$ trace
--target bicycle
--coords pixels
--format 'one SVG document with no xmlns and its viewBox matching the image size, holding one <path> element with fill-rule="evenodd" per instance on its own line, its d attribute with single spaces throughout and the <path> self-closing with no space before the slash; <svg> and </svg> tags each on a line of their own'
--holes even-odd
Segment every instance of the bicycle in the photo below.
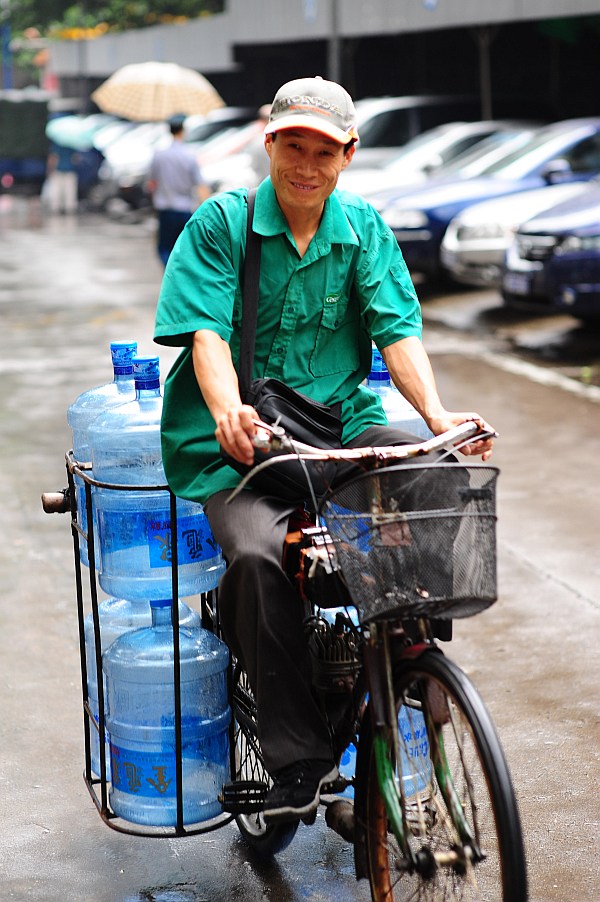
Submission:
<svg viewBox="0 0 600 902">
<path fill-rule="evenodd" d="M 516 902 L 527 899 L 527 875 L 519 813 L 506 760 L 490 717 L 472 682 L 441 650 L 433 637 L 432 620 L 471 616 L 491 605 L 496 597 L 495 558 L 495 489 L 498 470 L 485 464 L 397 464 L 403 460 L 468 441 L 478 428 L 470 423 L 416 446 L 325 451 L 295 442 L 277 428 L 260 423 L 259 445 L 307 461 L 352 460 L 360 463 L 364 470 L 330 491 L 318 506 L 317 521 L 287 535 L 286 567 L 306 606 L 306 630 L 313 663 L 313 684 L 329 717 L 338 759 L 351 740 L 357 745 L 356 776 L 339 778 L 322 797 L 328 825 L 354 844 L 356 877 L 369 879 L 373 902 L 407 899 L 471 899 Z M 224 808 L 233 813 L 246 840 L 261 854 L 275 854 L 291 841 L 299 823 L 266 826 L 259 811 L 270 781 L 262 762 L 256 727 L 256 707 L 245 676 L 238 664 L 234 674 L 235 780 L 223 789 Z M 329 624 L 322 614 L 328 607 L 338 608 L 334 622 Z M 354 805 L 338 795 L 353 786 Z M 445 486 L 441 505 L 435 503 L 442 482 Z M 276 465 L 277 457 L 263 462 L 260 467 Z"/>
<path fill-rule="evenodd" d="M 415 446 L 322 450 L 293 441 L 278 428 L 261 424 L 258 439 L 262 446 L 307 461 L 354 461 L 362 469 L 313 505 L 318 519 L 296 522 L 286 540 L 285 566 L 305 606 L 307 640 L 311 653 L 314 686 L 330 724 L 337 760 L 354 744 L 357 750 L 355 773 L 342 774 L 321 796 L 329 826 L 354 845 L 356 877 L 368 879 L 374 902 L 410 899 L 526 902 L 527 874 L 519 814 L 507 764 L 489 714 L 471 681 L 443 653 L 434 639 L 435 623 L 478 613 L 495 601 L 495 492 L 497 469 L 484 465 L 397 463 L 466 442 L 478 429 L 472 422 Z M 176 773 L 178 822 L 174 830 L 146 831 L 120 826 L 108 803 L 106 764 L 101 755 L 99 779 L 91 773 L 90 730 L 104 734 L 105 722 L 102 681 L 98 681 L 98 720 L 89 707 L 83 627 L 82 569 L 79 554 L 80 535 L 87 539 L 92 613 L 95 624 L 97 673 L 102 671 L 94 554 L 93 486 L 120 489 L 98 482 L 68 453 L 69 490 L 43 496 L 45 511 L 71 511 L 80 635 L 86 762 L 84 780 L 103 821 L 120 832 L 148 836 L 191 836 L 224 826 L 234 818 L 245 841 L 261 856 L 275 855 L 291 842 L 300 822 L 266 825 L 261 813 L 271 780 L 262 760 L 253 693 L 239 661 L 232 664 L 230 697 L 233 715 L 230 742 L 231 782 L 221 790 L 222 815 L 209 823 L 189 827 L 183 825 L 181 772 Z M 218 597 L 211 592 L 201 598 L 203 624 L 219 633 Z M 84 481 L 88 531 L 84 534 L 78 517 L 74 478 Z M 178 597 L 176 545 L 173 549 L 173 599 Z M 181 744 L 181 713 L 175 708 L 175 734 Z M 177 502 L 171 492 L 171 521 L 177 522 Z M 175 698 L 179 691 L 179 667 L 174 667 Z M 439 506 L 440 476 L 446 488 Z M 276 455 L 259 467 L 278 464 Z"/>
</svg>

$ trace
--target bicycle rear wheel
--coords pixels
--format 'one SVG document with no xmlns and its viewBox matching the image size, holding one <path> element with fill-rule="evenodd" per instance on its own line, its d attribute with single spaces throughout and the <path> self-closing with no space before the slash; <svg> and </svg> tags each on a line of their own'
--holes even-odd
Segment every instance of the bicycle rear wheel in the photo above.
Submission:
<svg viewBox="0 0 600 902">
<path fill-rule="evenodd" d="M 264 784 L 265 790 L 270 787 L 272 781 L 265 767 L 258 739 L 256 717 L 256 703 L 246 675 L 240 665 L 236 663 L 233 676 L 233 703 L 235 758 L 235 772 L 234 781 L 251 781 Z M 261 856 L 270 857 L 285 849 L 291 842 L 297 830 L 299 822 L 266 825 L 260 810 L 249 813 L 236 815 L 236 823 L 246 842 Z"/>
<path fill-rule="evenodd" d="M 476 689 L 458 667 L 438 653 L 428 653 L 401 667 L 395 678 L 395 702 L 399 717 L 399 746 L 402 780 L 395 780 L 404 797 L 404 820 L 409 846 L 417 856 L 417 867 L 411 867 L 391 830 L 378 784 L 370 718 L 365 718 L 364 736 L 360 736 L 358 765 L 362 792 L 357 800 L 357 814 L 365 842 L 366 866 L 374 902 L 396 902 L 410 900 L 477 900 L 481 902 L 524 902 L 527 898 L 527 876 L 520 820 L 508 768 L 491 719 Z"/>
</svg>

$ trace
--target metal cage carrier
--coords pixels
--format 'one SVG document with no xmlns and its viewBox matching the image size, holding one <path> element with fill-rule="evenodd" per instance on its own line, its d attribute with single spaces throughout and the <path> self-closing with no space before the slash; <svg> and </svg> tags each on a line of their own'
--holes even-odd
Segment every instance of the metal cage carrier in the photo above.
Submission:
<svg viewBox="0 0 600 902">
<path fill-rule="evenodd" d="M 320 513 L 332 539 L 339 570 L 362 623 L 393 615 L 401 619 L 432 618 L 460 618 L 474 615 L 491 605 L 497 598 L 496 561 L 496 484 L 499 470 L 488 465 L 438 464 L 397 465 L 362 474 L 328 495 L 321 505 Z"/>
</svg>

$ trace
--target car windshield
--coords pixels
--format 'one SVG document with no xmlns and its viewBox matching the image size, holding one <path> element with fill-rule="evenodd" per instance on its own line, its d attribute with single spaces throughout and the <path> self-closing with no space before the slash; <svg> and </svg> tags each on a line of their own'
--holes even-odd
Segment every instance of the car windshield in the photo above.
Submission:
<svg viewBox="0 0 600 902">
<path fill-rule="evenodd" d="M 475 178 L 487 173 L 488 169 L 502 162 L 510 155 L 517 156 L 534 132 L 530 130 L 517 131 L 519 132 L 507 131 L 497 132 L 479 143 L 473 148 L 460 155 L 438 172 L 443 179 L 458 177 L 467 179 Z"/>
<path fill-rule="evenodd" d="M 446 146 L 451 139 L 447 136 L 452 133 L 452 128 L 448 126 L 442 126 L 423 133 L 410 140 L 383 168 L 391 172 L 408 164 L 411 168 L 415 164 L 422 165 L 424 150 L 426 158 L 428 153 L 433 156 Z"/>
<path fill-rule="evenodd" d="M 565 149 L 565 145 L 570 137 L 572 143 L 583 140 L 588 132 L 584 129 L 574 130 L 570 132 L 550 126 L 539 130 L 521 147 L 499 160 L 487 166 L 479 175 L 515 180 L 523 177 L 550 160 L 564 156 L 565 152 L 570 152 L 570 148 Z"/>
</svg>

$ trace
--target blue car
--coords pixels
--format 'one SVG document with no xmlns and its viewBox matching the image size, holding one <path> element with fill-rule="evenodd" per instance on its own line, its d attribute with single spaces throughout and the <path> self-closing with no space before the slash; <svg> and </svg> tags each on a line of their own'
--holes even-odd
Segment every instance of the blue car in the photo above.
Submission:
<svg viewBox="0 0 600 902">
<path fill-rule="evenodd" d="M 527 221 L 519 227 L 507 252 L 502 281 L 502 292 L 505 303 L 510 306 L 541 310 L 558 309 L 585 320 L 600 319 L 600 182 L 595 182 L 585 194 L 564 202 Z"/>
<path fill-rule="evenodd" d="M 440 253 L 440 246 L 448 224 L 459 213 L 471 204 L 549 184 L 575 180 L 589 180 L 600 173 L 600 117 L 563 121 L 527 131 L 501 145 L 486 158 L 481 149 L 471 164 L 465 165 L 458 160 L 440 177 L 415 190 L 382 193 L 371 199 L 394 232 L 410 270 L 422 273 L 433 279 L 443 275 Z"/>
</svg>

